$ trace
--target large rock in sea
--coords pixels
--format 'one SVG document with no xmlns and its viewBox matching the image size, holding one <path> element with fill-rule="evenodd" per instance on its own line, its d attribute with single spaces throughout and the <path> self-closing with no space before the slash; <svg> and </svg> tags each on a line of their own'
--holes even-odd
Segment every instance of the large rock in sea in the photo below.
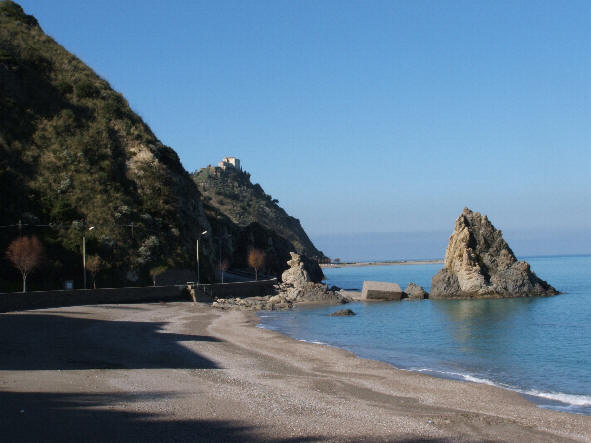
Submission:
<svg viewBox="0 0 591 443">
<path fill-rule="evenodd" d="M 413 282 L 411 282 L 406 288 L 403 293 L 403 298 L 405 295 L 407 299 L 414 300 L 423 299 L 428 298 L 428 294 L 426 290 L 422 287 L 418 285 Z"/>
<path fill-rule="evenodd" d="M 493 226 L 486 216 L 465 208 L 456 221 L 455 228 L 450 238 L 445 257 L 445 266 L 432 279 L 430 298 L 476 298 L 489 297 L 493 298 L 512 297 L 547 296 L 555 295 L 559 292 L 546 282 L 538 278 L 525 261 L 518 261 L 510 247 L 502 237 L 502 233 Z"/>
</svg>

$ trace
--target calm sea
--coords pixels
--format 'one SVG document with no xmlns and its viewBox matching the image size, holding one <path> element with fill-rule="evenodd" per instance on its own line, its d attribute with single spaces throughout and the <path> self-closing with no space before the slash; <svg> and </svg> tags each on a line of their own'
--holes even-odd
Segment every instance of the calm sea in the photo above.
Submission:
<svg viewBox="0 0 591 443">
<path fill-rule="evenodd" d="M 297 308 L 291 311 L 264 311 L 259 314 L 262 327 L 279 331 L 300 340 L 328 344 L 349 350 L 362 357 L 385 361 L 399 368 L 422 372 L 443 377 L 491 384 L 517 391 L 541 406 L 573 413 L 591 414 L 591 256 L 562 256 L 558 257 L 526 257 L 535 273 L 564 293 L 554 297 L 483 300 L 438 300 L 354 303 L 347 305 L 358 315 L 350 317 L 328 317 L 330 313 L 343 307 L 333 306 Z M 431 278 L 443 265 L 404 265 L 326 269 L 327 284 L 360 291 L 364 280 L 398 282 L 403 289 L 411 280 L 429 290 Z"/>
</svg>

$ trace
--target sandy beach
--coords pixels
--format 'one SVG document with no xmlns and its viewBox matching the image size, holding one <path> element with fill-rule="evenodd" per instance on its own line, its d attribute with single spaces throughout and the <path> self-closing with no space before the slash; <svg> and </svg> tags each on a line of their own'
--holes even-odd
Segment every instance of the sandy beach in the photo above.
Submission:
<svg viewBox="0 0 591 443">
<path fill-rule="evenodd" d="M 333 268 L 354 267 L 377 266 L 415 265 L 434 264 L 442 264 L 445 262 L 440 259 L 436 260 L 415 260 L 393 261 L 383 261 L 361 262 L 330 263 L 326 264 L 320 264 L 320 268 Z"/>
<path fill-rule="evenodd" d="M 396 369 L 384 363 L 361 359 L 345 351 L 326 346 L 296 341 L 281 334 L 258 328 L 255 314 L 239 311 L 218 311 L 204 304 L 176 303 L 82 306 L 0 314 L 0 422 L 3 442 L 62 441 L 538 441 L 591 441 L 591 417 L 540 409 L 516 393 L 485 385 L 446 380 Z"/>
</svg>

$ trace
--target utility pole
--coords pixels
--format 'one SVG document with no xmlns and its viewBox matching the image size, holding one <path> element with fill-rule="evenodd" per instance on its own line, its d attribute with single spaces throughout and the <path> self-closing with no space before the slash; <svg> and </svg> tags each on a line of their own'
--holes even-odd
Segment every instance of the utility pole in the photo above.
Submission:
<svg viewBox="0 0 591 443">
<path fill-rule="evenodd" d="M 83 281 L 84 289 L 87 289 L 87 281 L 86 262 L 86 239 L 85 241 L 86 231 L 83 235 Z M 92 226 L 87 230 L 89 231 L 93 230 L 96 226 Z"/>
<path fill-rule="evenodd" d="M 85 233 L 83 236 L 83 288 L 86 289 L 87 285 L 86 265 L 86 250 Z"/>
</svg>

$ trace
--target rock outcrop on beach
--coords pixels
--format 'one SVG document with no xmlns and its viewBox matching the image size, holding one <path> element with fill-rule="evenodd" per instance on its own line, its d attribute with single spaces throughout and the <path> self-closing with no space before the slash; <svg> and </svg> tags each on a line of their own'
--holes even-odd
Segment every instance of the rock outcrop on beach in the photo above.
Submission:
<svg viewBox="0 0 591 443">
<path fill-rule="evenodd" d="M 225 299 L 218 299 L 214 301 L 213 306 L 220 308 L 237 308 L 249 310 L 280 310 L 292 308 L 294 304 L 303 303 L 333 304 L 335 305 L 348 303 L 350 300 L 342 295 L 337 291 L 333 289 L 329 289 L 327 285 L 313 282 L 308 272 L 305 268 L 305 263 L 302 256 L 291 251 L 291 259 L 287 263 L 289 267 L 282 275 L 282 282 L 275 286 L 276 294 L 262 297 L 231 298 Z"/>
<path fill-rule="evenodd" d="M 282 275 L 282 282 L 278 287 L 279 294 L 284 296 L 287 300 L 294 303 L 301 302 L 315 302 L 333 304 L 347 303 L 347 300 L 339 292 L 329 289 L 327 285 L 313 282 L 309 272 L 306 268 L 305 258 L 296 253 L 291 252 L 291 259 L 287 263 L 289 267 Z"/>
<path fill-rule="evenodd" d="M 300 287 L 312 281 L 309 274 L 305 268 L 304 262 L 299 254 L 290 251 L 291 259 L 287 263 L 289 267 L 287 270 L 282 273 L 281 279 L 284 284 L 288 284 L 295 287 Z"/>
<path fill-rule="evenodd" d="M 312 303 L 334 305 L 349 303 L 349 299 L 341 295 L 339 292 L 331 290 L 325 285 L 311 282 L 308 282 L 301 286 L 295 287 L 290 285 L 280 284 L 276 286 L 277 293 L 274 295 L 261 296 L 253 297 L 219 298 L 214 301 L 212 307 L 227 309 L 234 308 L 249 310 L 283 310 L 290 309 L 296 304 L 301 304 Z"/>
<path fill-rule="evenodd" d="M 526 262 L 517 260 L 512 250 L 502 237 L 502 233 L 493 226 L 486 216 L 465 208 L 456 221 L 455 228 L 450 238 L 445 257 L 445 266 L 432 279 L 430 298 L 458 298 L 550 296 L 559 293 L 556 289 L 537 277 Z"/>
<path fill-rule="evenodd" d="M 403 297 L 412 300 L 416 300 L 428 298 L 428 292 L 422 287 L 418 285 L 411 281 L 403 292 Z"/>
</svg>

